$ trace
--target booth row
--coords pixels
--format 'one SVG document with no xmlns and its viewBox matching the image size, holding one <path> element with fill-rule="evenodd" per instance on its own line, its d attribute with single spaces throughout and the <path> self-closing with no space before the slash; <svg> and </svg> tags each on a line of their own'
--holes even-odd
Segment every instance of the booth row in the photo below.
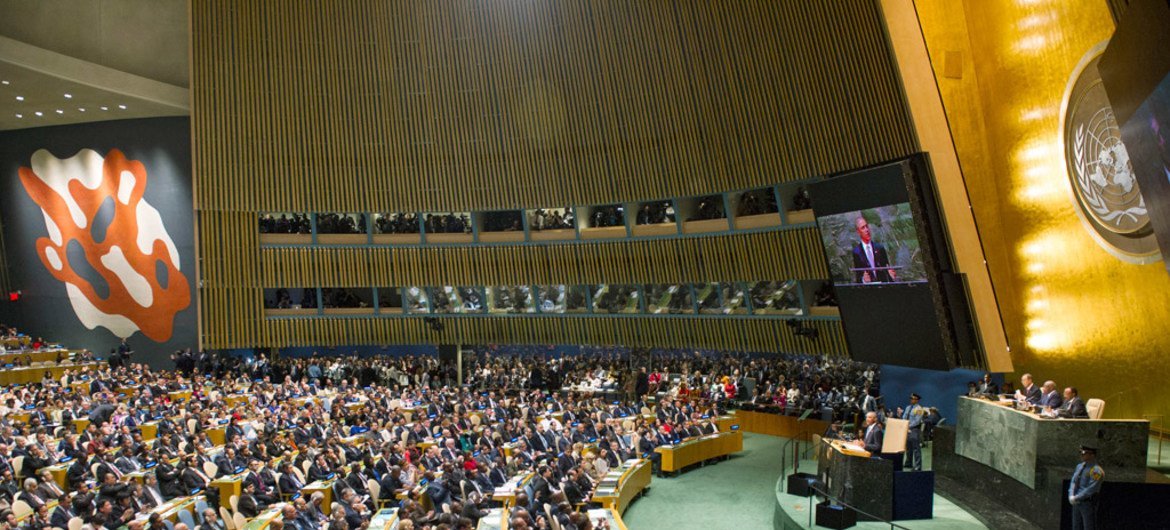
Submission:
<svg viewBox="0 0 1170 530">
<path fill-rule="evenodd" d="M 264 212 L 259 217 L 260 243 L 264 245 L 393 245 L 507 243 L 619 239 L 771 229 L 813 223 L 813 218 L 807 191 L 803 181 L 741 191 L 680 198 L 583 206 L 566 206 L 486 211 L 405 212 Z"/>
<path fill-rule="evenodd" d="M 267 316 L 355 315 L 516 314 L 590 314 L 807 316 L 838 317 L 831 287 L 821 280 L 658 284 L 526 285 L 514 286 L 423 286 L 355 288 L 278 288 L 265 290 L 265 307 Z"/>
</svg>

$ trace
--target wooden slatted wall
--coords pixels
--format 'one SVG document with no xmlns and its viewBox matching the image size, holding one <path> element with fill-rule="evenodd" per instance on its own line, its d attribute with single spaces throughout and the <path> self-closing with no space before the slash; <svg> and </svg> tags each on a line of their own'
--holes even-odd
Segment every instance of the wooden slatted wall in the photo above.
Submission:
<svg viewBox="0 0 1170 530">
<path fill-rule="evenodd" d="M 906 156 L 917 150 L 876 0 L 811 2 L 674 0 L 670 2 L 485 0 L 191 0 L 194 171 L 200 259 L 201 333 L 206 347 L 326 343 L 332 338 L 393 342 L 426 339 L 407 332 L 417 322 L 342 320 L 266 321 L 262 315 L 262 289 L 316 280 L 323 285 L 466 284 L 475 279 L 485 284 L 686 281 L 820 277 L 825 267 L 813 234 L 804 231 L 691 239 L 501 248 L 261 250 L 257 243 L 256 214 L 274 211 L 457 211 L 604 203 L 717 192 L 807 178 Z M 452 324 L 470 339 L 563 341 L 628 339 L 635 329 L 660 338 L 695 336 L 704 343 L 780 345 L 774 323 L 594 318 L 582 323 L 535 318 L 478 320 Z M 839 327 L 831 326 L 822 342 L 841 343 Z M 842 353 L 843 343 L 823 350 Z"/>
</svg>

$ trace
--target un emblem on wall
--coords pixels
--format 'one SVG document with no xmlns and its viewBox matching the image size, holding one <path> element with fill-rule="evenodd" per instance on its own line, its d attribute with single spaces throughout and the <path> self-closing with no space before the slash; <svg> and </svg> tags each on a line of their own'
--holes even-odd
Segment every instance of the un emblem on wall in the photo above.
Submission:
<svg viewBox="0 0 1170 530">
<path fill-rule="evenodd" d="M 1129 156 L 1121 140 L 1120 129 L 1106 94 L 1097 66 L 1107 40 L 1088 52 L 1074 71 L 1064 98 L 1061 128 L 1066 165 L 1074 202 L 1081 217 L 1096 241 L 1112 254 L 1124 260 L 1137 263 L 1146 263 L 1158 260 L 1158 249 L 1149 221 L 1147 208 L 1135 178 Z"/>
</svg>

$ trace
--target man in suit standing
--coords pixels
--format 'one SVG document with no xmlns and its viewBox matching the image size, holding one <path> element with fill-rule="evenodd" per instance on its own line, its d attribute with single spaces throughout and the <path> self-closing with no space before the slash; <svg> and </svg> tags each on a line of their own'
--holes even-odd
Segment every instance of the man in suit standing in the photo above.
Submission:
<svg viewBox="0 0 1170 530">
<path fill-rule="evenodd" d="M 871 453 L 876 454 L 881 452 L 884 434 L 881 423 L 878 422 L 878 418 L 876 412 L 868 412 L 866 415 L 866 425 L 860 445 L 867 451 Z"/>
<path fill-rule="evenodd" d="M 852 247 L 853 268 L 863 270 L 854 270 L 854 277 L 855 283 L 889 282 L 897 281 L 896 270 L 883 268 L 889 266 L 889 257 L 883 244 L 872 241 L 872 235 L 867 220 L 860 215 L 855 221 L 855 225 L 860 241 Z"/>
<path fill-rule="evenodd" d="M 1074 387 L 1069 387 L 1063 390 L 1064 398 L 1064 402 L 1057 410 L 1057 415 L 1062 418 L 1088 418 L 1087 408 L 1084 402 L 1079 396 L 1077 389 Z"/>
<path fill-rule="evenodd" d="M 1096 515 L 1099 502 L 1099 495 L 1104 475 L 1102 468 L 1096 462 L 1097 448 L 1083 445 L 1081 449 L 1082 462 L 1077 466 L 1071 479 L 1068 494 L 1068 499 L 1072 509 L 1072 530 L 1093 530 L 1096 526 Z"/>
</svg>

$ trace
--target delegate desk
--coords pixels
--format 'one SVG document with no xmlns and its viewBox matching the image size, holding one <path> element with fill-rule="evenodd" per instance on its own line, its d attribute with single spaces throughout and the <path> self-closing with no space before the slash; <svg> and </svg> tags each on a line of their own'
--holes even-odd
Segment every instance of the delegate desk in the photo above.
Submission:
<svg viewBox="0 0 1170 530">
<path fill-rule="evenodd" d="M 509 507 L 515 504 L 515 496 L 526 487 L 535 476 L 535 473 L 520 473 L 513 477 L 506 483 L 493 491 L 492 499 L 497 502 L 501 502 L 505 507 Z"/>
<path fill-rule="evenodd" d="M 1145 480 L 1149 433 L 1149 421 L 1139 420 L 1046 419 L 1030 412 L 1016 410 L 1008 403 L 961 396 L 958 401 L 958 421 L 956 429 L 955 450 L 956 454 L 978 462 L 1004 474 L 1034 490 L 1045 489 L 1069 477 L 1080 460 L 1078 447 L 1085 443 L 1097 444 L 1099 464 L 1108 471 L 1109 480 Z"/>
<path fill-rule="evenodd" d="M 83 370 L 87 368 L 96 368 L 105 364 L 100 362 L 91 362 L 89 363 L 64 363 L 53 365 L 15 368 L 0 370 L 0 385 L 27 384 L 41 382 L 46 372 L 49 372 L 54 380 L 59 380 L 66 371 L 77 370 Z M 88 394 L 88 380 L 86 384 L 85 394 Z"/>
<path fill-rule="evenodd" d="M 645 459 L 632 459 L 623 463 L 621 467 L 612 469 L 602 479 L 596 488 L 592 498 L 594 502 L 600 503 L 604 508 L 616 510 L 619 514 L 624 512 L 628 505 L 651 483 L 652 471 L 650 461 Z"/>
<path fill-rule="evenodd" d="M 800 417 L 777 413 L 742 410 L 737 410 L 735 413 L 742 430 L 748 432 L 790 438 L 797 438 L 807 433 L 816 434 L 822 434 L 828 429 L 829 423 L 818 419 L 810 418 L 800 419 Z"/>
<path fill-rule="evenodd" d="M 677 444 L 660 446 L 655 449 L 661 456 L 661 468 L 663 472 L 676 472 L 688 466 L 741 451 L 743 447 L 743 436 L 741 431 L 735 431 L 718 433 L 687 440 Z"/>
</svg>

